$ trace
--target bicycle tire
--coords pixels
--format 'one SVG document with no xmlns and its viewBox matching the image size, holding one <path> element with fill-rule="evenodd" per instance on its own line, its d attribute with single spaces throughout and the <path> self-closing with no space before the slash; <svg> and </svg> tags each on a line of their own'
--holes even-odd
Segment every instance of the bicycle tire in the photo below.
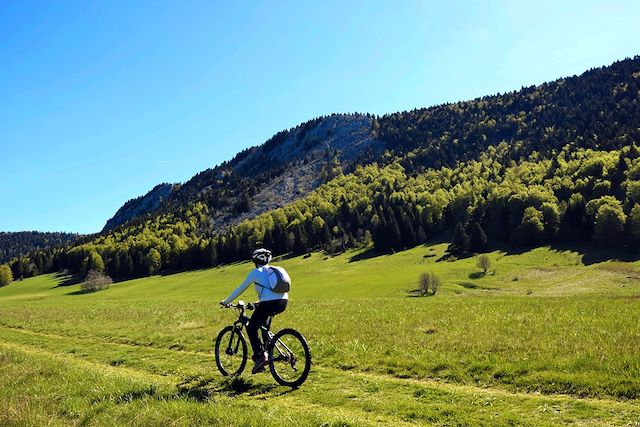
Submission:
<svg viewBox="0 0 640 427">
<path fill-rule="evenodd" d="M 307 378 L 311 368 L 311 353 L 307 342 L 303 335 L 294 329 L 283 329 L 276 333 L 270 341 L 267 349 L 269 366 L 272 375 L 276 381 L 281 385 L 296 388 L 303 384 Z M 296 371 L 294 364 L 301 361 L 301 357 L 304 357 L 303 368 L 299 375 L 294 374 L 292 379 L 285 376 L 286 372 Z M 298 354 L 292 354 L 287 350 L 294 346 L 296 347 L 294 351 Z M 290 365 L 290 369 L 285 365 Z"/>
<path fill-rule="evenodd" d="M 218 370 L 225 376 L 239 376 L 244 370 L 248 359 L 247 344 L 245 338 L 238 328 L 234 326 L 227 326 L 221 330 L 216 339 L 215 346 L 215 357 Z M 234 364 L 239 364 L 236 368 Z"/>
</svg>

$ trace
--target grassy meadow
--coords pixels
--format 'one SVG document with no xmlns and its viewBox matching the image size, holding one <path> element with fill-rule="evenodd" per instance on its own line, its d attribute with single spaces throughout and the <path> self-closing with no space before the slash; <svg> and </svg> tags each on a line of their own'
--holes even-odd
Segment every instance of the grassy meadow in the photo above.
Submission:
<svg viewBox="0 0 640 427">
<path fill-rule="evenodd" d="M 219 329 L 235 320 L 234 311 L 219 309 L 218 301 L 227 296 L 251 269 L 248 263 L 116 283 L 106 290 L 85 294 L 70 278 L 53 275 L 38 276 L 0 288 L 0 425 L 416 425 L 640 425 L 640 262 L 603 261 L 577 252 L 544 247 L 521 253 L 493 252 L 489 254 L 493 266 L 485 276 L 473 257 L 456 260 L 443 259 L 446 244 L 433 244 L 390 255 L 372 256 L 366 251 L 353 251 L 332 258 L 320 253 L 277 261 L 290 272 L 294 283 L 289 308 L 274 321 L 273 328 L 295 327 L 310 341 L 314 364 L 308 381 L 297 391 L 278 386 L 268 373 L 231 379 L 223 378 L 216 370 L 211 346 Z M 421 272 L 435 272 L 443 282 L 436 296 L 415 297 L 411 293 Z M 247 292 L 242 299 L 253 300 L 255 294 Z"/>
</svg>

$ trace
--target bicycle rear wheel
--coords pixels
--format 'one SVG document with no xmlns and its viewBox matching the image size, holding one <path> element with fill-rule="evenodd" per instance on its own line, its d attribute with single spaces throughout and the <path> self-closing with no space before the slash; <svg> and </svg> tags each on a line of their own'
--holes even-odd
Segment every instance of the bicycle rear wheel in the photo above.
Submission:
<svg viewBox="0 0 640 427">
<path fill-rule="evenodd" d="M 216 364 L 220 372 L 226 376 L 236 376 L 242 373 L 246 365 L 248 355 L 247 352 L 247 344 L 245 339 L 239 329 L 233 326 L 228 326 L 221 330 L 217 337 L 215 344 L 215 354 Z"/>
<path fill-rule="evenodd" d="M 282 385 L 297 388 L 306 380 L 311 368 L 311 352 L 304 336 L 294 329 L 283 329 L 274 335 L 270 341 L 267 349 L 269 360 L 269 364 L 270 370 L 275 380 Z"/>
</svg>

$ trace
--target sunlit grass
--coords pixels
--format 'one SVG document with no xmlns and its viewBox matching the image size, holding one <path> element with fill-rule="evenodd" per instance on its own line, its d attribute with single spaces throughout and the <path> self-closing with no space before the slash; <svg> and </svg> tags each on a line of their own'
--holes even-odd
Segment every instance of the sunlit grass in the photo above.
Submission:
<svg viewBox="0 0 640 427">
<path fill-rule="evenodd" d="M 250 268 L 248 263 L 118 283 L 105 291 L 78 294 L 79 285 L 59 286 L 65 278 L 50 275 L 28 279 L 0 289 L 0 379 L 22 378 L 50 398 L 44 404 L 20 397 L 26 392 L 4 385 L 0 403 L 10 410 L 0 424 L 21 424 L 26 420 L 59 422 L 138 423 L 183 420 L 177 424 L 192 424 L 204 419 L 209 424 L 258 424 L 259 415 L 246 415 L 246 409 L 271 413 L 270 424 L 281 425 L 294 414 L 304 424 L 350 424 L 415 422 L 448 423 L 562 423 L 581 420 L 590 423 L 622 423 L 640 419 L 640 412 L 625 400 L 640 398 L 640 326 L 638 263 L 609 262 L 583 266 L 579 253 L 540 248 L 517 255 L 497 251 L 489 254 L 493 266 L 485 276 L 472 258 L 443 260 L 445 245 L 435 245 L 372 258 L 356 250 L 333 258 L 319 253 L 280 261 L 294 279 L 290 308 L 274 322 L 274 328 L 293 326 L 308 337 L 314 357 L 313 373 L 300 391 L 285 394 L 268 376 L 246 377 L 245 391 L 230 390 L 216 371 L 210 349 L 218 329 L 234 320 L 233 312 L 220 309 L 217 302 L 229 294 Z M 71 394 L 68 402 L 54 398 L 71 383 L 76 388 L 90 387 L 95 376 L 104 375 L 98 379 L 119 395 L 153 386 L 154 393 L 138 394 L 126 404 L 108 397 L 99 401 L 100 411 L 94 409 L 96 396 L 86 391 Z M 415 289 L 421 272 L 435 272 L 444 282 L 436 296 L 412 297 L 408 291 Z M 477 408 L 471 401 L 488 401 L 500 411 Z M 272 410 L 258 396 L 277 402 Z M 542 406 L 561 410 L 538 411 Z M 252 300 L 255 295 L 248 293 L 242 299 Z M 211 412 L 201 409 L 205 400 Z"/>
</svg>

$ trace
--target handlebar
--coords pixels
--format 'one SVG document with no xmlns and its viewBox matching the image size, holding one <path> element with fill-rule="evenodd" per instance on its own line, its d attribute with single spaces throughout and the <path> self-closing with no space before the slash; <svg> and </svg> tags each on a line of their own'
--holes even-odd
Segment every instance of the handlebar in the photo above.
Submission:
<svg viewBox="0 0 640 427">
<path fill-rule="evenodd" d="M 221 308 L 232 308 L 244 310 L 244 309 L 251 310 L 255 309 L 255 304 L 251 303 L 246 303 L 242 301 L 239 301 L 235 304 L 230 304 L 226 305 L 222 304 Z"/>
</svg>

